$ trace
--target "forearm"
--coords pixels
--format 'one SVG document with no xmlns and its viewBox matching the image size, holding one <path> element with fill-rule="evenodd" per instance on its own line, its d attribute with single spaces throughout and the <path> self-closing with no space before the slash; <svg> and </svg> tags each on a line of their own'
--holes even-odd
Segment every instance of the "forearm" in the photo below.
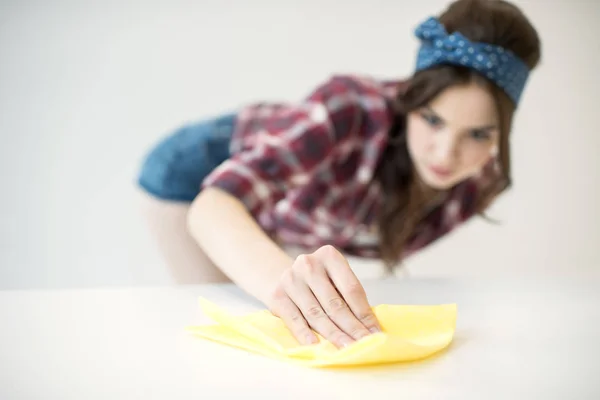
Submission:
<svg viewBox="0 0 600 400">
<path fill-rule="evenodd" d="M 207 188 L 196 199 L 190 208 L 188 219 L 188 227 L 191 235 L 217 267 L 242 289 L 265 304 L 284 270 L 292 265 L 293 259 L 282 250 L 260 227 L 241 202 L 232 196 L 217 189 Z"/>
</svg>

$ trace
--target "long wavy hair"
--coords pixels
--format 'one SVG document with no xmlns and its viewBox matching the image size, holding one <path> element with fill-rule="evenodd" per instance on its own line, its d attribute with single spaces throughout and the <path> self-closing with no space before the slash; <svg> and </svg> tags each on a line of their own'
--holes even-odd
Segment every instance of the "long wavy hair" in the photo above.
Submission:
<svg viewBox="0 0 600 400">
<path fill-rule="evenodd" d="M 500 139 L 498 154 L 501 170 L 500 178 L 477 196 L 475 205 L 477 213 L 481 215 L 497 196 L 511 186 L 511 173 L 509 140 L 515 106 L 504 91 L 475 71 L 464 67 L 449 65 L 445 65 L 417 72 L 402 85 L 396 100 L 396 115 L 393 126 L 389 133 L 389 144 L 377 169 L 376 177 L 383 191 L 383 204 L 378 220 L 381 255 L 387 267 L 391 268 L 401 261 L 406 244 L 423 216 L 422 211 L 426 201 L 413 178 L 414 173 L 406 142 L 406 117 L 408 113 L 426 105 L 444 90 L 452 86 L 474 82 L 487 88 L 493 95 L 500 118 Z M 541 56 L 541 45 L 537 32 L 519 8 L 508 2 L 500 0 L 459 0 L 452 3 L 438 18 L 448 32 L 458 31 L 472 41 L 483 42 L 504 47 L 519 56 L 532 71 L 538 64 Z"/>
</svg>

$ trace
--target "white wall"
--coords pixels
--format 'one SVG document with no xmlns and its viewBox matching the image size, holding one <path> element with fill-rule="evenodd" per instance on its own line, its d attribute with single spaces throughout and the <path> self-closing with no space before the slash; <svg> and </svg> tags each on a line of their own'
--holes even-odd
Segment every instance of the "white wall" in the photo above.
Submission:
<svg viewBox="0 0 600 400">
<path fill-rule="evenodd" d="M 445 7 L 446 1 L 349 0 L 157 1 L 5 1 L 0 2 L 0 218 L 0 288 L 11 288 L 162 284 L 170 281 L 137 216 L 133 181 L 140 159 L 150 144 L 177 125 L 259 99 L 298 99 L 331 73 L 354 72 L 398 78 L 411 72 L 416 45 L 411 29 L 428 15 Z M 596 247 L 600 233 L 600 163 L 596 154 L 600 146 L 598 111 L 600 85 L 597 75 L 600 46 L 600 3 L 592 0 L 517 0 L 534 22 L 543 40 L 543 63 L 530 82 L 516 124 L 513 139 L 514 189 L 497 204 L 492 215 L 504 221 L 501 228 L 477 220 L 410 261 L 412 274 L 595 273 L 600 269 L 600 251 Z"/>
</svg>

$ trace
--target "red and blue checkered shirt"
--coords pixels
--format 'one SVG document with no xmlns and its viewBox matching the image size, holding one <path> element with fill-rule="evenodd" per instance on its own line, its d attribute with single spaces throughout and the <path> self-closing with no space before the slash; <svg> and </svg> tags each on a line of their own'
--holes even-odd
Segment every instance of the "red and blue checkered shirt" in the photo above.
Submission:
<svg viewBox="0 0 600 400">
<path fill-rule="evenodd" d="M 249 105 L 240 110 L 231 143 L 231 157 L 214 170 L 203 182 L 203 187 L 217 187 L 233 195 L 243 203 L 267 233 L 280 243 L 308 249 L 315 249 L 326 244 L 333 245 L 349 254 L 365 257 L 380 257 L 377 242 L 361 244 L 354 239 L 366 229 L 376 223 L 376 216 L 382 200 L 381 190 L 373 176 L 388 141 L 388 134 L 394 117 L 392 109 L 398 89 L 403 82 L 382 81 L 360 76 L 340 75 L 331 78 L 319 86 L 303 101 L 295 104 L 279 103 L 262 103 Z M 489 183 L 496 173 L 496 168 L 485 168 L 479 176 L 461 182 L 448 192 L 442 204 L 432 209 L 417 227 L 416 232 L 405 247 L 404 255 L 408 256 L 446 234 L 474 215 L 475 196 L 483 184 Z"/>
</svg>

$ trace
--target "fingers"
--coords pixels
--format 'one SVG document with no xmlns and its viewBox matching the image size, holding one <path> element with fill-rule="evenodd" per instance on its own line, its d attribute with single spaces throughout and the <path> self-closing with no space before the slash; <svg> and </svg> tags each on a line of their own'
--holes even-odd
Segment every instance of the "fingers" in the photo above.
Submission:
<svg viewBox="0 0 600 400">
<path fill-rule="evenodd" d="M 306 281 L 306 275 L 310 275 L 315 279 L 323 275 L 328 282 L 325 270 L 319 267 L 317 260 L 312 259 L 308 256 L 301 256 L 295 269 L 294 282 L 289 285 L 286 290 L 290 298 L 297 306 L 310 326 L 323 337 L 338 347 L 343 347 L 352 343 L 353 339 L 331 320 L 328 314 L 321 304 L 324 304 L 317 299 Z M 316 273 L 317 269 L 321 269 L 322 273 Z M 312 272 L 306 273 L 307 269 Z"/>
<path fill-rule="evenodd" d="M 329 317 L 335 326 L 355 340 L 358 340 L 370 334 L 369 330 L 359 321 L 339 292 L 337 291 L 326 272 L 325 268 L 318 259 L 311 259 L 312 265 L 305 266 L 304 271 L 304 279 L 308 285 L 307 289 L 312 291 L 313 296 L 320 305 L 325 315 Z M 316 269 L 314 265 L 318 263 L 320 264 Z"/>
<path fill-rule="evenodd" d="M 318 343 L 316 332 L 338 347 L 343 347 L 372 333 L 380 332 L 381 328 L 372 310 L 363 287 L 348 264 L 344 256 L 331 246 L 324 246 L 312 254 L 299 256 L 293 266 L 285 271 L 272 298 L 270 309 L 272 313 L 281 318 L 298 342 L 304 345 Z"/>
<path fill-rule="evenodd" d="M 328 275 L 337 289 L 345 303 L 349 306 L 350 310 L 358 321 L 372 333 L 381 332 L 381 327 L 367 299 L 366 292 L 358 279 L 347 262 L 346 258 L 332 246 L 324 246 L 318 250 L 320 259 L 323 260 Z"/>
<path fill-rule="evenodd" d="M 317 337 L 309 326 L 303 315 L 294 302 L 290 299 L 283 286 L 275 291 L 273 306 L 271 310 L 272 313 L 281 319 L 299 343 L 306 345 L 314 344 L 318 342 L 318 338 Z M 283 279 L 286 280 L 290 280 L 291 278 Z"/>
</svg>

